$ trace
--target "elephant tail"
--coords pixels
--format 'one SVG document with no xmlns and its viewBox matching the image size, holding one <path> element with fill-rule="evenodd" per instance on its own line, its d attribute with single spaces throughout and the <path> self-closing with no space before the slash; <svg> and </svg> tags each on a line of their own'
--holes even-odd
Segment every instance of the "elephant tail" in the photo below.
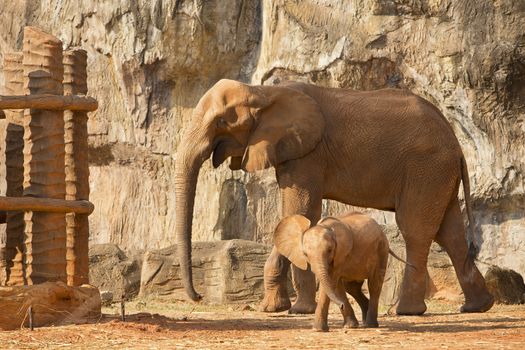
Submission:
<svg viewBox="0 0 525 350">
<path fill-rule="evenodd" d="M 389 248 L 389 254 L 393 256 L 396 259 L 400 261 L 409 266 L 414 267 L 412 268 L 417 269 L 413 264 L 409 263 L 398 256 Z"/>
<path fill-rule="evenodd" d="M 464 192 L 465 204 L 467 215 L 468 220 L 467 235 L 468 253 L 468 257 L 473 261 L 476 259 L 479 251 L 475 241 L 475 225 L 472 212 L 471 206 L 470 187 L 469 176 L 466 161 L 464 155 L 461 158 L 461 173 L 463 185 Z"/>
</svg>

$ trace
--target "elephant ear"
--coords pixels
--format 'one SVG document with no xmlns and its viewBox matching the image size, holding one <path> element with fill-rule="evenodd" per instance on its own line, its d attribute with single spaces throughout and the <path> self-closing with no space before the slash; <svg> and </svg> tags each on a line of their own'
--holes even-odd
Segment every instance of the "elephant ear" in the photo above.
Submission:
<svg viewBox="0 0 525 350">
<path fill-rule="evenodd" d="M 303 252 L 302 241 L 303 233 L 310 228 L 310 221 L 305 217 L 301 215 L 293 215 L 285 218 L 278 224 L 274 234 L 274 243 L 278 252 L 292 262 L 296 266 L 306 271 L 308 267 L 308 262 L 306 257 Z"/>
<path fill-rule="evenodd" d="M 258 111 L 255 118 L 256 126 L 249 139 L 243 158 L 242 167 L 245 171 L 253 172 L 277 165 L 290 160 L 300 158 L 313 151 L 322 138 L 325 130 L 325 122 L 324 117 L 317 102 L 309 96 L 300 91 L 285 87 L 275 86 L 262 86 L 257 89 L 257 94 L 264 94 L 255 100 L 264 101 L 264 107 Z"/>
</svg>

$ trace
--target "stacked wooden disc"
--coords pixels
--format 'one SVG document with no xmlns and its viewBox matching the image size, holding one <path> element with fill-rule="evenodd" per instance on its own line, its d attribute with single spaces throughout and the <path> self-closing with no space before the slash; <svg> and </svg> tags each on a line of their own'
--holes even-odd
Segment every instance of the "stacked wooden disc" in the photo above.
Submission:
<svg viewBox="0 0 525 350">
<path fill-rule="evenodd" d="M 31 305 L 34 312 L 42 305 L 68 312 L 48 313 L 39 325 L 64 322 L 64 314 L 75 313 L 75 309 L 88 308 L 76 314 L 89 315 L 100 314 L 100 298 L 97 292 L 93 294 L 93 287 L 80 286 L 88 283 L 88 241 L 89 231 L 88 216 L 93 210 L 93 206 L 89 201 L 89 186 L 87 112 L 97 110 L 97 101 L 87 96 L 86 52 L 80 49 L 62 50 L 62 41 L 34 27 L 25 27 L 22 52 L 4 55 L 5 95 L 0 95 L 0 114 L 7 119 L 6 146 L 6 168 L 7 186 L 6 197 L 0 197 L 0 213 L 6 212 L 6 250 L 0 256 L 0 285 L 13 287 L 0 287 L 0 302 L 2 311 L 9 306 L 23 315 Z M 9 328 L 4 318 L 0 317 L 0 328 Z M 54 294 L 67 296 L 63 298 L 54 298 Z M 20 318 L 13 317 L 14 322 L 19 324 Z M 91 300 L 82 306 L 85 298 Z"/>
</svg>

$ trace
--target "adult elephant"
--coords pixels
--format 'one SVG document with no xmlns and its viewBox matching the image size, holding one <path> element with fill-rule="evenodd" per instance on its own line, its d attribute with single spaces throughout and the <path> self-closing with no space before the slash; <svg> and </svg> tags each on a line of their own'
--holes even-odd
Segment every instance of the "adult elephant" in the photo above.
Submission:
<svg viewBox="0 0 525 350">
<path fill-rule="evenodd" d="M 201 298 L 193 288 L 191 264 L 191 235 L 195 190 L 200 166 L 211 156 L 215 168 L 231 157 L 230 168 L 253 172 L 270 167 L 275 167 L 277 181 L 281 191 L 283 215 L 302 214 L 313 223 L 319 221 L 323 197 L 356 206 L 395 211 L 395 217 L 406 243 L 406 260 L 414 267 L 405 269 L 397 310 L 398 314 L 421 314 L 425 312 L 426 265 L 430 246 L 433 240 L 437 241 L 450 256 L 466 300 L 461 312 L 485 312 L 493 305 L 493 298 L 488 292 L 483 278 L 474 263 L 474 254 L 470 254 L 457 195 L 461 180 L 465 191 L 465 200 L 469 223 L 473 226 L 469 200 L 469 180 L 464 156 L 451 127 L 437 108 L 422 98 L 403 90 L 395 89 L 362 92 L 345 89 L 324 88 L 302 83 L 288 83 L 278 86 L 252 86 L 230 80 L 220 80 L 202 97 L 194 111 L 192 121 L 181 142 L 176 160 L 177 241 L 179 245 L 182 278 L 187 294 L 194 300 Z M 274 248 L 265 265 L 265 297 L 261 305 L 263 311 L 280 311 L 291 308 L 285 285 L 289 262 Z M 293 267 L 294 284 L 298 297 L 290 313 L 312 313 L 315 309 L 315 280 L 312 273 Z M 471 252 L 476 250 L 471 232 L 468 236 Z"/>
</svg>

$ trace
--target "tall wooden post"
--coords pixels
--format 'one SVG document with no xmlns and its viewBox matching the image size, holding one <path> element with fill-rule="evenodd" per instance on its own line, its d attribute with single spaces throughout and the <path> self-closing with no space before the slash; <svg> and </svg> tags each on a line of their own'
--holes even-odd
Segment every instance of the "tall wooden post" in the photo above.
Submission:
<svg viewBox="0 0 525 350">
<path fill-rule="evenodd" d="M 88 136 L 87 125 L 88 117 L 86 111 L 64 111 L 65 129 L 65 160 L 66 182 L 66 200 L 89 200 Z M 68 213 L 66 217 L 67 243 L 67 284 L 73 286 L 77 286 L 88 283 L 88 246 L 89 232 L 88 215 L 82 214 Z M 64 95 L 87 95 L 87 75 L 86 71 L 87 59 L 86 50 L 77 49 L 64 52 Z"/>
<path fill-rule="evenodd" d="M 65 199 L 64 123 L 64 115 L 63 111 L 33 110 L 26 109 L 24 119 L 24 196 L 30 196 Z M 59 280 L 66 283 L 66 227 L 64 214 L 33 212 L 27 212 L 25 216 L 25 256 L 27 284 L 34 284 L 49 281 Z M 23 49 L 24 83 L 24 89 L 26 94 L 46 94 L 63 95 L 63 67 L 62 42 L 56 38 L 33 27 L 26 27 L 24 31 Z"/>
<path fill-rule="evenodd" d="M 23 196 L 23 182 L 24 172 L 23 165 L 24 129 L 22 125 L 24 110 L 6 110 L 5 112 L 8 123 L 6 133 L 6 149 L 5 153 L 6 159 L 6 196 Z M 24 221 L 24 213 L 11 211 L 6 213 L 6 252 L 5 250 L 6 285 L 23 285 L 25 281 L 23 261 Z M 5 92 L 9 95 L 19 95 L 23 94 L 23 71 L 22 60 L 23 56 L 21 52 L 9 53 L 4 56 L 4 68 Z"/>
</svg>

